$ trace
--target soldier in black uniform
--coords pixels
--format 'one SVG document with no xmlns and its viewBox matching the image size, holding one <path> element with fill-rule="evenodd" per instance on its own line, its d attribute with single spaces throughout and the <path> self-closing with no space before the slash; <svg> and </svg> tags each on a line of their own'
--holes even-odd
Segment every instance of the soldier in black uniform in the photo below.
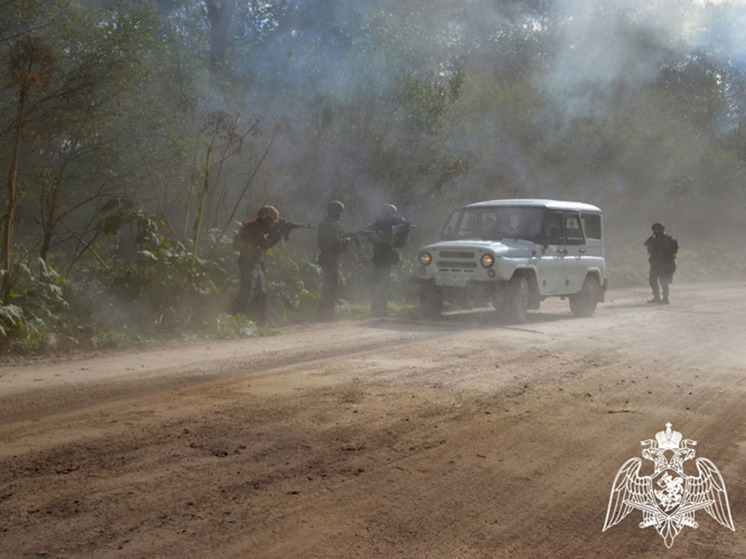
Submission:
<svg viewBox="0 0 746 559">
<path fill-rule="evenodd" d="M 653 233 L 644 243 L 648 250 L 650 267 L 649 282 L 654 296 L 647 303 L 664 304 L 669 304 L 669 286 L 672 282 L 673 276 L 676 269 L 675 258 L 678 251 L 678 242 L 670 236 L 664 233 L 664 225 L 655 222 L 652 226 Z"/>
<path fill-rule="evenodd" d="M 279 211 L 272 206 L 263 206 L 258 212 L 256 219 L 244 223 L 233 241 L 233 245 L 239 252 L 238 264 L 240 279 L 240 289 L 230 309 L 231 314 L 236 314 L 243 311 L 250 299 L 255 313 L 256 322 L 261 325 L 265 325 L 267 321 L 266 312 L 267 296 L 264 267 L 264 258 L 268 249 L 280 241 L 283 232 L 274 226 L 279 219 Z"/>
<path fill-rule="evenodd" d="M 368 227 L 372 232 L 371 239 L 373 246 L 372 262 L 373 266 L 373 296 L 371 304 L 371 311 L 375 314 L 381 314 L 386 312 L 391 273 L 391 268 L 399 262 L 400 256 L 398 250 L 400 244 L 397 235 L 401 227 L 405 226 L 409 223 L 398 214 L 398 209 L 392 204 L 385 204 L 378 219 Z"/>
<path fill-rule="evenodd" d="M 353 237 L 347 236 L 339 224 L 341 216 L 345 209 L 344 204 L 336 200 L 329 203 L 327 207 L 327 215 L 325 219 L 319 226 L 317 234 L 319 253 L 318 261 L 323 273 L 323 281 L 319 311 L 321 319 L 329 319 L 333 317 L 336 303 L 339 297 L 340 286 L 339 259 L 349 243 L 353 240 Z"/>
</svg>

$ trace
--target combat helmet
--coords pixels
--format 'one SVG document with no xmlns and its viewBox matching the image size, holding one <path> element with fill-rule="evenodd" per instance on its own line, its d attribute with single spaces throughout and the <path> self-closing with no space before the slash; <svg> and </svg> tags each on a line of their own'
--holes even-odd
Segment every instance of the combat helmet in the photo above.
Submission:
<svg viewBox="0 0 746 559">
<path fill-rule="evenodd" d="M 271 219 L 275 221 L 279 219 L 279 212 L 274 206 L 266 205 L 259 209 L 257 216 L 259 220 Z"/>
<path fill-rule="evenodd" d="M 343 203 L 336 200 L 332 200 L 327 206 L 327 215 L 337 218 L 345 211 L 345 207 Z"/>
<path fill-rule="evenodd" d="M 381 210 L 381 214 L 385 217 L 392 217 L 398 214 L 398 209 L 394 204 L 388 203 L 382 206 Z"/>
</svg>

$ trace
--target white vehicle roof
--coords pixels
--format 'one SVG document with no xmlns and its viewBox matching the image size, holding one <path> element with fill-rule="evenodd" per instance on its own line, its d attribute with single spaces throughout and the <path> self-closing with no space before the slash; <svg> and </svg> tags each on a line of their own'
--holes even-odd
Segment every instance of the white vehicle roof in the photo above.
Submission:
<svg viewBox="0 0 746 559">
<path fill-rule="evenodd" d="M 466 208 L 503 207 L 517 206 L 528 207 L 539 207 L 553 209 L 564 209 L 582 211 L 588 211 L 601 212 L 601 209 L 593 205 L 585 203 L 544 199 L 501 199 L 474 203 L 463 206 Z"/>
</svg>

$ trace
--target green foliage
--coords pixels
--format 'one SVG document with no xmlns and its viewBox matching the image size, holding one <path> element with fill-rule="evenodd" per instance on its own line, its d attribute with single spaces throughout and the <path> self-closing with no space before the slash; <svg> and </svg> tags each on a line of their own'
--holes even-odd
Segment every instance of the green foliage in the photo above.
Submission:
<svg viewBox="0 0 746 559">
<path fill-rule="evenodd" d="M 55 335 L 69 337 L 73 331 L 69 316 L 69 305 L 65 291 L 68 282 L 45 261 L 38 259 L 33 267 L 24 263 L 20 264 L 14 288 L 11 292 L 11 304 L 0 307 L 0 331 L 6 338 L 6 346 L 16 345 L 25 349 L 34 349 L 41 346 L 45 335 Z"/>
<path fill-rule="evenodd" d="M 735 251 L 723 244 L 717 245 L 705 243 L 692 249 L 681 249 L 676 257 L 677 269 L 675 277 L 677 281 L 741 281 L 746 278 L 746 252 L 741 250 Z M 621 245 L 612 244 L 606 251 L 607 273 L 610 288 L 621 288 L 647 285 L 649 266 L 646 252 L 643 246 Z"/>
<path fill-rule="evenodd" d="M 259 329 L 256 324 L 240 314 L 232 315 L 224 312 L 211 317 L 203 322 L 203 333 L 205 337 L 220 339 L 233 339 L 253 337 L 258 335 Z"/>
<path fill-rule="evenodd" d="M 147 226 L 155 226 L 158 221 L 150 219 L 138 219 L 138 223 L 144 227 L 138 231 L 135 255 L 131 260 L 119 259 L 105 273 L 97 272 L 98 278 L 92 290 L 89 281 L 83 278 L 79 280 L 88 284 L 87 288 L 76 292 L 76 304 L 78 308 L 88 309 L 88 319 L 92 329 L 121 329 L 126 332 L 136 332 L 147 337 L 171 336 L 182 334 L 199 325 L 211 310 L 225 307 L 219 286 L 224 284 L 227 277 L 226 262 L 219 260 L 198 260 L 196 266 L 192 268 L 192 253 L 186 245 L 168 238 Z"/>
<path fill-rule="evenodd" d="M 278 323 L 288 321 L 291 317 L 295 320 L 309 320 L 315 315 L 318 305 L 321 276 L 319 267 L 306 255 L 295 249 L 289 244 L 281 243 L 268 251 L 266 262 L 268 301 L 268 307 L 271 320 Z"/>
<path fill-rule="evenodd" d="M 621 288 L 638 286 L 647 284 L 647 258 L 645 250 L 643 246 L 622 245 L 618 245 L 613 242 L 610 246 L 606 246 L 606 272 L 609 288 Z"/>
<path fill-rule="evenodd" d="M 720 280 L 725 281 L 743 281 L 746 277 L 746 252 L 739 248 L 735 250 L 723 244 L 705 244 L 694 250 L 684 249 L 680 250 L 677 260 L 677 272 L 683 280 L 692 281 Z"/>
<path fill-rule="evenodd" d="M 237 2 L 231 18 L 214 27 L 202 0 L 26 0 L 0 2 L 0 113 L 6 125 L 0 132 L 0 168 L 11 169 L 15 129 L 24 133 L 18 152 L 17 196 L 0 196 L 0 217 L 11 222 L 10 198 L 17 198 L 12 243 L 2 273 L 12 293 L 0 319 L 1 334 L 28 348 L 43 347 L 46 332 L 80 347 L 103 347 L 178 336 L 228 337 L 263 334 L 245 318 L 223 315 L 237 289 L 236 254 L 221 234 L 237 216 L 270 202 L 299 222 L 318 218 L 329 199 L 342 198 L 349 210 L 344 221 L 363 228 L 370 207 L 392 200 L 425 231 L 434 232 L 452 207 L 482 199 L 533 196 L 576 199 L 598 204 L 622 228 L 663 219 L 699 242 L 680 251 L 678 278 L 693 279 L 743 277 L 742 259 L 719 244 L 742 225 L 746 197 L 744 64 L 727 52 L 744 9 L 732 3 L 686 3 L 673 21 L 658 6 L 612 10 L 602 5 L 578 13 L 543 2 L 440 0 L 330 0 Z M 270 251 L 267 262 L 270 320 L 277 324 L 310 319 L 316 314 L 321 281 L 312 238 L 298 236 Z M 372 288 L 369 246 L 352 247 L 343 258 L 344 316 L 365 316 Z M 648 265 L 643 250 L 608 236 L 609 276 L 612 286 L 645 285 Z M 18 66 L 12 66 L 14 45 L 43 45 L 43 87 L 32 87 L 19 116 Z M 404 258 L 392 271 L 390 303 L 404 310 L 416 300 L 408 280 L 412 264 Z M 226 141 L 209 142 L 211 118 L 219 115 Z M 676 26 L 685 21 L 703 22 L 697 34 Z"/>
<path fill-rule="evenodd" d="M 11 295 L 14 303 L 22 307 L 27 317 L 27 323 L 37 323 L 41 326 L 54 327 L 65 327 L 64 315 L 70 307 L 65 294 L 66 280 L 45 261 L 38 259 L 34 268 L 25 264 L 20 265 L 20 276 Z"/>
<path fill-rule="evenodd" d="M 79 268 L 67 291 L 74 310 L 66 315 L 76 324 L 73 332 L 80 347 L 106 347 L 139 343 L 152 340 L 197 336 L 203 338 L 233 338 L 274 335 L 278 332 L 270 328 L 259 327 L 244 315 L 228 315 L 225 311 L 237 288 L 236 253 L 227 242 L 218 243 L 218 230 L 208 231 L 208 242 L 217 243 L 210 259 L 198 259 L 193 269 L 191 265 L 192 252 L 187 245 L 168 239 L 158 231 L 162 224 L 139 211 L 134 211 L 127 205 L 112 204 L 108 210 L 123 209 L 114 219 L 110 216 L 101 225 L 120 236 L 125 225 L 137 225 L 134 257 L 128 260 L 109 253 L 107 259 L 111 264 L 104 269 L 90 265 Z M 268 256 L 270 314 L 274 322 L 309 319 L 315 311 L 318 296 L 304 288 L 307 282 L 315 285 L 319 270 L 310 261 L 284 244 L 273 249 Z M 111 241 L 103 240 L 99 248 L 102 252 Z"/>
<path fill-rule="evenodd" d="M 369 317 L 371 313 L 369 305 L 364 302 L 354 302 L 343 299 L 337 304 L 336 313 L 339 318 L 350 319 L 360 319 Z"/>
<path fill-rule="evenodd" d="M 20 329 L 23 323 L 24 315 L 21 307 L 14 305 L 0 305 L 0 335 L 6 338 L 10 335 L 10 332 Z"/>
</svg>

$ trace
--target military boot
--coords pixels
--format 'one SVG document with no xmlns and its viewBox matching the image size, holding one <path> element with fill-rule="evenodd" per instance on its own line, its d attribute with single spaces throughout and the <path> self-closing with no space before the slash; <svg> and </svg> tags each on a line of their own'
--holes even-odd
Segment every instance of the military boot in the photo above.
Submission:
<svg viewBox="0 0 746 559">
<path fill-rule="evenodd" d="M 663 287 L 663 297 L 659 304 L 661 304 L 665 305 L 669 304 L 669 297 L 668 299 L 669 293 L 668 286 L 666 283 Z"/>
<path fill-rule="evenodd" d="M 653 298 L 647 301 L 647 303 L 654 304 L 659 304 L 660 302 L 660 292 L 657 285 L 653 285 L 652 281 L 651 284 L 653 294 Z"/>
</svg>

